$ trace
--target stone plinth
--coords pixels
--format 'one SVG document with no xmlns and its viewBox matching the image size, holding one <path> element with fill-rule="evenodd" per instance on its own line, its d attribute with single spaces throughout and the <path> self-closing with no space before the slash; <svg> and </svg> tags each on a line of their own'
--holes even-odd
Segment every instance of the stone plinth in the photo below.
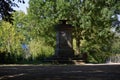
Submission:
<svg viewBox="0 0 120 80">
<path fill-rule="evenodd" d="M 74 55 L 73 45 L 72 42 L 73 42 L 72 39 L 73 41 L 72 36 L 73 26 L 69 24 L 66 24 L 66 20 L 61 20 L 60 19 L 61 23 L 55 26 L 56 32 L 57 30 L 56 39 L 57 39 L 56 44 L 55 56 L 58 58 L 64 59 L 68 59 L 73 57 Z"/>
</svg>

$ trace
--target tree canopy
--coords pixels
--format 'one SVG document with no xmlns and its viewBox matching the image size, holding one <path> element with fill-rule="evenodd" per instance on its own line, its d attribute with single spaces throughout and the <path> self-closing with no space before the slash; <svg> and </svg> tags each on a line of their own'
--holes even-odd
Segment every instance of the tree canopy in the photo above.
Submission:
<svg viewBox="0 0 120 80">
<path fill-rule="evenodd" d="M 2 19 L 11 23 L 12 23 L 13 19 L 12 18 L 12 12 L 16 11 L 12 8 L 14 7 L 19 7 L 17 4 L 16 2 L 15 4 L 15 0 L 0 0 L 0 19 Z M 18 2 L 23 3 L 25 3 L 24 0 L 18 0 Z"/>
<path fill-rule="evenodd" d="M 38 0 L 30 0 L 29 5 L 29 10 L 28 14 L 30 15 L 32 21 L 33 21 L 37 22 L 33 24 L 35 25 L 34 28 L 35 28 L 37 33 L 39 32 L 39 36 L 42 35 L 47 36 L 47 41 L 49 36 L 51 40 L 52 39 L 51 35 L 54 36 L 54 31 L 52 31 L 54 28 L 54 26 L 52 26 L 58 22 L 58 20 L 64 19 L 71 20 L 68 22 L 74 26 L 74 31 L 73 35 L 75 40 L 76 40 L 76 51 L 78 54 L 82 52 L 82 51 L 91 53 L 92 52 L 99 53 L 103 53 L 109 49 L 111 48 L 114 34 L 110 31 L 112 24 L 113 21 L 117 19 L 111 17 L 116 14 L 116 10 L 118 14 L 120 6 L 118 6 L 119 2 L 118 4 L 117 0 Z M 47 34 L 48 33 L 50 34 Z"/>
</svg>

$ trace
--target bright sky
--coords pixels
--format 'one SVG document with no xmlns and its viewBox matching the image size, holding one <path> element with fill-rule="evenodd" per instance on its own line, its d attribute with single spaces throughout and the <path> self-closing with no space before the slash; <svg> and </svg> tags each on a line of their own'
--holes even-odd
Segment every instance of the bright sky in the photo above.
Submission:
<svg viewBox="0 0 120 80">
<path fill-rule="evenodd" d="M 29 0 L 24 0 L 25 2 L 25 4 L 21 3 L 17 3 L 17 0 L 14 1 L 18 4 L 19 8 L 18 7 L 14 7 L 14 10 L 20 11 L 18 10 L 25 12 L 27 15 L 27 8 L 30 6 L 28 4 Z"/>
<path fill-rule="evenodd" d="M 120 22 L 120 15 L 118 15 L 118 19 Z"/>
</svg>

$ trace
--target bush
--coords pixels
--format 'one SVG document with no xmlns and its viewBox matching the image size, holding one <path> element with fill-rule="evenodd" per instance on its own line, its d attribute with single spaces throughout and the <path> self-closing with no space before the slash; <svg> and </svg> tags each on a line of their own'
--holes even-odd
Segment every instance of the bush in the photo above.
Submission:
<svg viewBox="0 0 120 80">
<path fill-rule="evenodd" d="M 101 51 L 90 50 L 92 51 L 89 51 L 89 62 L 94 63 L 105 63 L 108 58 L 110 55 L 110 53 Z"/>
<path fill-rule="evenodd" d="M 32 60 L 42 60 L 53 55 L 54 51 L 54 48 L 50 46 L 45 44 L 44 40 L 32 40 L 29 44 L 29 52 L 31 53 L 29 53 L 31 56 Z"/>
</svg>

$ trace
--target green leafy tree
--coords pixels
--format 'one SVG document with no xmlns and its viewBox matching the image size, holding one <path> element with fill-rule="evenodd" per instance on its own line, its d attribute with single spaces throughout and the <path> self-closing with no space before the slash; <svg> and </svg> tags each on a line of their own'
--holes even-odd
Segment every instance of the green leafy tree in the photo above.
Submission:
<svg viewBox="0 0 120 80">
<path fill-rule="evenodd" d="M 2 21 L 0 23 L 1 23 L 0 28 L 0 64 L 1 62 L 4 63 L 17 61 L 18 57 L 21 53 L 22 50 L 21 45 L 21 39 L 23 39 L 23 36 L 17 32 L 15 27 L 8 22 Z"/>
<path fill-rule="evenodd" d="M 31 22 L 30 26 L 34 29 L 32 29 L 34 34 L 34 38 L 40 38 L 38 37 L 44 38 L 45 42 L 52 46 L 54 46 L 54 41 L 55 37 L 53 31 L 53 27 L 52 27 L 54 23 L 54 18 L 53 20 L 54 15 L 53 18 L 50 13 L 53 13 L 53 10 L 51 8 L 53 7 L 50 5 L 54 4 L 53 1 L 52 1 L 45 3 L 44 1 L 40 0 L 39 1 L 37 0 L 33 1 L 35 0 L 32 0 L 29 2 L 30 4 L 28 12 L 28 15 L 30 15 Z M 45 15 L 44 12 L 46 11 L 47 11 Z M 37 4 L 34 6 L 32 5 Z M 42 9 L 39 9 L 40 8 Z"/>
<path fill-rule="evenodd" d="M 37 32 L 36 34 L 36 29 L 34 25 L 35 25 L 35 21 L 34 23 L 33 20 L 29 20 L 30 18 L 30 16 L 25 14 L 26 13 L 20 12 L 16 12 L 12 15 L 14 16 L 13 20 L 14 18 L 13 26 L 17 28 L 16 29 L 17 33 L 21 34 L 23 37 L 23 39 L 21 39 L 21 45 L 25 44 L 26 46 L 27 44 L 27 48 L 25 51 L 23 48 L 22 54 L 21 52 L 23 58 L 29 60 L 34 60 L 32 61 L 39 60 L 44 59 L 44 58 L 52 55 L 53 53 L 53 48 L 46 44 L 46 43 L 43 38 L 40 37 L 39 39 L 38 34 L 36 37 Z"/>
<path fill-rule="evenodd" d="M 21 41 L 26 42 L 26 45 L 30 39 L 30 34 L 31 30 L 30 32 L 29 21 L 28 17 L 24 12 L 20 11 L 17 11 L 19 12 L 14 12 L 13 14 L 14 18 L 13 16 L 14 21 L 13 22 L 13 26 L 16 28 L 17 32 L 18 33 L 19 33 L 24 36 L 24 39 L 20 41 L 23 42 Z"/>
<path fill-rule="evenodd" d="M 1 28 L 0 33 L 0 35 L 1 39 L 0 37 L 1 47 L 1 53 L 3 51 L 10 52 L 10 53 L 14 52 L 19 45 L 16 44 L 21 36 L 17 35 L 15 29 L 10 23 L 2 21 L 4 22 L 0 23 L 2 24 L 0 30 Z"/>
<path fill-rule="evenodd" d="M 18 3 L 13 2 L 16 0 L 1 0 L 0 3 L 0 18 L 11 23 L 12 23 L 13 19 L 12 18 L 12 12 L 16 11 L 12 8 L 14 7 L 20 7 L 16 4 Z M 25 3 L 24 0 L 18 0 L 18 2 L 23 3 Z"/>
<path fill-rule="evenodd" d="M 99 60 L 102 56 L 104 54 L 110 51 L 108 50 L 111 49 L 111 42 L 112 44 L 114 34 L 110 31 L 113 19 L 111 18 L 115 13 L 116 10 L 117 12 L 118 5 L 116 1 L 117 0 L 73 0 L 38 0 L 30 0 L 29 4 L 30 4 L 29 10 L 28 13 L 31 17 L 31 20 L 36 23 L 34 23 L 34 27 L 37 35 L 45 38 L 46 42 L 54 41 L 54 37 L 55 37 L 53 28 L 54 29 L 53 25 L 59 22 L 57 20 L 66 19 L 70 20 L 70 22 L 75 28 L 74 27 L 74 32 L 73 34 L 76 41 L 76 50 L 77 54 L 80 54 L 80 52 L 84 52 L 95 53 L 93 54 L 89 54 L 92 55 L 98 62 L 102 62 L 104 61 L 106 57 L 104 57 L 104 59 L 100 61 Z M 102 54 L 99 59 L 97 59 L 100 54 Z M 99 54 L 94 54 L 97 53 Z M 50 34 L 47 34 L 48 33 Z M 94 56 L 95 55 L 97 56 Z"/>
<path fill-rule="evenodd" d="M 99 1 L 91 0 L 82 0 L 84 1 L 79 1 L 73 4 L 73 6 L 71 6 L 73 10 L 71 10 L 73 15 L 72 17 L 71 15 L 71 20 L 73 20 L 73 23 L 75 27 L 75 30 L 74 35 L 76 39 L 78 53 L 80 53 L 80 51 L 79 49 L 83 49 L 81 51 L 84 52 L 89 52 L 91 56 L 95 58 L 97 62 L 104 62 L 108 56 L 109 51 L 111 48 L 112 44 L 111 43 L 115 40 L 113 39 L 114 35 L 110 30 L 112 25 L 112 23 L 114 19 L 110 18 L 115 14 L 116 8 L 116 1 L 114 0 L 97 0 Z M 73 9 L 77 9 L 76 11 Z M 74 14 L 75 13 L 77 14 Z"/>
</svg>

